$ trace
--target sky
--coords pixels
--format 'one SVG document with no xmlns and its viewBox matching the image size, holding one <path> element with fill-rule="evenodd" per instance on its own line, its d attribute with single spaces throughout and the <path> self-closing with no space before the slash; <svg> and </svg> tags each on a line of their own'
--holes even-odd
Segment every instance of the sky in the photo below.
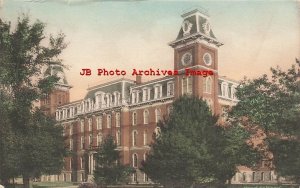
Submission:
<svg viewBox="0 0 300 188">
<path fill-rule="evenodd" d="M 96 72 L 98 68 L 126 70 L 128 75 L 133 68 L 140 69 L 173 69 L 173 60 L 174 56 L 173 49 L 167 44 L 176 38 L 182 23 L 181 14 L 188 10 L 198 8 L 207 10 L 210 16 L 210 25 L 218 40 L 225 44 L 219 48 L 219 74 L 235 80 L 241 80 L 245 75 L 249 78 L 254 78 L 269 72 L 270 67 L 280 66 L 283 70 L 290 67 L 300 55 L 300 2 L 294 1 L 187 1 L 123 0 L 0 0 L 0 18 L 15 23 L 18 17 L 24 13 L 29 14 L 32 22 L 38 19 L 47 24 L 45 31 L 47 36 L 61 32 L 65 33 L 68 46 L 61 56 L 64 62 L 69 68 L 65 71 L 69 84 L 73 86 L 71 90 L 71 101 L 81 99 L 85 96 L 87 88 L 119 77 L 98 76 Z M 91 76 L 81 76 L 80 73 L 82 68 L 89 68 L 93 71 Z M 158 78 L 148 76 L 143 79 L 145 80 Z"/>
</svg>

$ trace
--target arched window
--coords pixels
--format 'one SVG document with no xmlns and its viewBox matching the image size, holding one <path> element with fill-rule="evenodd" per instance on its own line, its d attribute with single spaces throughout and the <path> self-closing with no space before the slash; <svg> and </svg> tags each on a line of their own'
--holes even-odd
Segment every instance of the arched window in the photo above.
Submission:
<svg viewBox="0 0 300 188">
<path fill-rule="evenodd" d="M 98 116 L 96 119 L 97 126 L 97 130 L 103 129 L 102 128 L 102 116 Z"/>
<path fill-rule="evenodd" d="M 92 119 L 90 118 L 88 119 L 89 131 L 92 131 Z"/>
<path fill-rule="evenodd" d="M 89 136 L 89 144 L 91 147 L 93 140 L 92 134 L 91 133 Z"/>
<path fill-rule="evenodd" d="M 147 145 L 147 132 L 148 131 L 144 130 L 143 135 L 143 145 Z"/>
<path fill-rule="evenodd" d="M 135 129 L 132 133 L 132 146 L 136 146 L 137 144 L 137 134 L 138 134 L 136 130 Z"/>
<path fill-rule="evenodd" d="M 255 172 L 253 172 L 252 175 L 252 182 L 255 182 Z"/>
<path fill-rule="evenodd" d="M 111 115 L 109 113 L 107 116 L 107 128 L 111 128 Z"/>
<path fill-rule="evenodd" d="M 120 112 L 116 113 L 116 118 L 115 116 L 116 122 L 116 127 L 120 127 L 120 119 L 121 121 L 120 117 L 120 113 L 118 113 Z"/>
<path fill-rule="evenodd" d="M 137 114 L 138 113 L 134 112 L 132 114 L 132 125 L 136 125 L 137 123 Z"/>
<path fill-rule="evenodd" d="M 116 142 L 117 146 L 120 146 L 121 144 L 121 135 L 119 129 L 116 133 Z"/>
<path fill-rule="evenodd" d="M 70 139 L 70 149 L 72 152 L 73 148 L 73 139 Z"/>
<path fill-rule="evenodd" d="M 84 120 L 82 120 L 80 122 L 81 130 L 82 134 L 84 131 Z"/>
<path fill-rule="evenodd" d="M 138 155 L 136 153 L 132 155 L 132 164 L 134 168 L 138 168 Z"/>
<path fill-rule="evenodd" d="M 208 77 L 204 78 L 204 92 L 207 93 L 211 93 L 212 87 L 212 79 L 209 75 Z"/>
<path fill-rule="evenodd" d="M 148 124 L 149 122 L 149 112 L 146 108 L 146 110 L 144 110 L 144 124 Z"/>
<path fill-rule="evenodd" d="M 157 124 L 161 119 L 161 110 L 159 109 L 155 109 L 155 120 Z"/>
<path fill-rule="evenodd" d="M 84 150 L 84 136 L 81 136 L 80 143 L 81 141 L 81 145 L 80 145 L 82 150 L 83 148 Z"/>
</svg>

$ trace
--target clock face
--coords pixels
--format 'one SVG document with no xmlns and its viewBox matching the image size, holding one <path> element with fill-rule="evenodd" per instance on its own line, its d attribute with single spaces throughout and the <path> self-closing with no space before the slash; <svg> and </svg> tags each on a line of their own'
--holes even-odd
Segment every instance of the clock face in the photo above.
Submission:
<svg viewBox="0 0 300 188">
<path fill-rule="evenodd" d="M 212 64 L 212 59 L 211 54 L 207 53 L 205 53 L 203 57 L 203 60 L 205 64 L 209 66 L 210 65 Z"/>
<path fill-rule="evenodd" d="M 210 25 L 208 21 L 206 21 L 203 25 L 203 29 L 205 34 L 208 35 L 209 35 L 211 29 Z"/>
<path fill-rule="evenodd" d="M 189 52 L 187 52 L 182 56 L 181 61 L 182 65 L 187 66 L 185 65 L 190 65 L 192 62 L 192 54 Z"/>
</svg>

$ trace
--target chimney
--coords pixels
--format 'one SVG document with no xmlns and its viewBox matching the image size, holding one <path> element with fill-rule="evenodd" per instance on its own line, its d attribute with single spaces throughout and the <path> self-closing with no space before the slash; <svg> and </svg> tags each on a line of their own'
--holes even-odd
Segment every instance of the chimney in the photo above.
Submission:
<svg viewBox="0 0 300 188">
<path fill-rule="evenodd" d="M 141 84 L 142 83 L 142 79 L 141 75 L 136 75 L 136 84 Z"/>
</svg>

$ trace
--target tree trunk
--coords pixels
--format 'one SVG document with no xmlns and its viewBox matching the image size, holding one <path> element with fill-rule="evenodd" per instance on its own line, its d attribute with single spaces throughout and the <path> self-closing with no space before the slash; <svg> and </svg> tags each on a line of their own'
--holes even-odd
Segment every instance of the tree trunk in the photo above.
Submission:
<svg viewBox="0 0 300 188">
<path fill-rule="evenodd" d="M 30 188 L 30 178 L 26 176 L 23 176 L 23 188 Z"/>
</svg>

